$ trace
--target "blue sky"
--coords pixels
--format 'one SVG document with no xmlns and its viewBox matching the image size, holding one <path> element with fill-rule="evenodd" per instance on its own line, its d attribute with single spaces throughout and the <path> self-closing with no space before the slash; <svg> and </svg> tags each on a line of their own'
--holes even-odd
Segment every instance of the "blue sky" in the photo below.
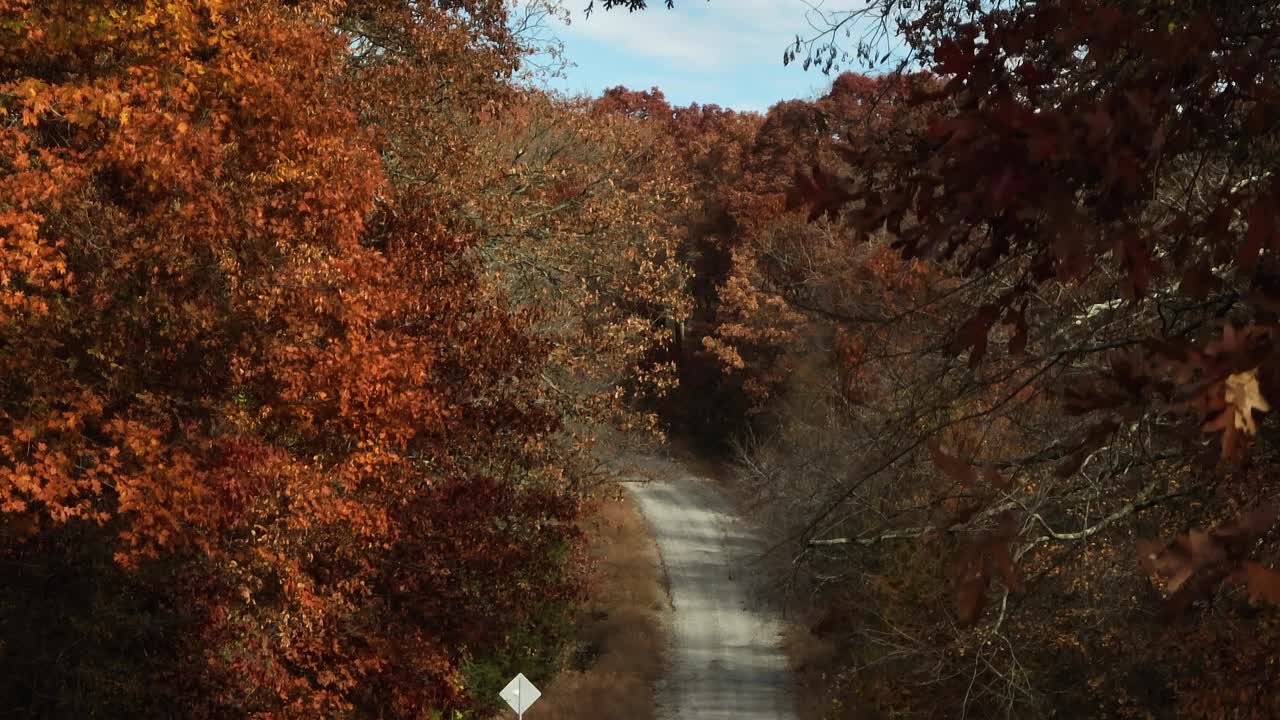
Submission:
<svg viewBox="0 0 1280 720">
<path fill-rule="evenodd" d="M 824 91 L 831 81 L 816 70 L 804 71 L 796 64 L 782 66 L 782 53 L 798 32 L 807 30 L 806 13 L 810 6 L 800 0 L 678 0 L 675 10 L 666 10 L 662 0 L 651 0 L 648 11 L 628 14 L 625 10 L 596 11 L 588 18 L 583 15 L 587 0 L 566 0 L 572 17 L 569 27 L 557 24 L 554 29 L 564 43 L 567 57 L 574 65 L 550 86 L 567 93 L 595 95 L 606 88 L 622 84 L 633 89 L 660 88 L 672 104 L 713 103 L 740 110 L 763 111 L 779 100 L 811 97 Z"/>
</svg>

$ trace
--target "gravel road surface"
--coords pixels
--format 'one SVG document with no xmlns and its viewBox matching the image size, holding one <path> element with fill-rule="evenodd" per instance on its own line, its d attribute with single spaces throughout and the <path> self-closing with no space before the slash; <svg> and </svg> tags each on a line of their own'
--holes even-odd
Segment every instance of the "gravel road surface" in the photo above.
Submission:
<svg viewBox="0 0 1280 720">
<path fill-rule="evenodd" d="M 759 575 L 750 561 L 759 555 L 760 546 L 709 481 L 680 471 L 665 479 L 628 483 L 655 535 L 667 577 L 673 612 L 668 676 L 658 685 L 658 718 L 674 720 L 795 720 L 793 678 L 778 644 L 781 626 L 762 602 L 753 582 Z"/>
</svg>

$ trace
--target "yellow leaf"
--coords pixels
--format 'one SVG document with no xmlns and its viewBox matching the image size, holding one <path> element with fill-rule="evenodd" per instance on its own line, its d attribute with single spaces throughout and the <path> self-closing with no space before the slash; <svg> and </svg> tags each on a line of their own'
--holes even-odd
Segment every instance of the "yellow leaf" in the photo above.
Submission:
<svg viewBox="0 0 1280 720">
<path fill-rule="evenodd" d="M 1232 409 L 1235 428 L 1249 435 L 1255 435 L 1257 431 L 1256 424 L 1252 416 L 1252 410 L 1266 412 L 1270 410 L 1269 404 L 1260 391 L 1257 376 L 1257 368 L 1248 371 L 1230 375 L 1226 380 L 1225 401 Z"/>
</svg>

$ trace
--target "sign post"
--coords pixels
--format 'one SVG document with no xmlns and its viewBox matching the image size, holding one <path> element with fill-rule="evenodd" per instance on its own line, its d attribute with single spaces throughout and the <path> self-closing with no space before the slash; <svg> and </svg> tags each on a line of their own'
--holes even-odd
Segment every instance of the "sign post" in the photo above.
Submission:
<svg viewBox="0 0 1280 720">
<path fill-rule="evenodd" d="M 524 713 L 542 694 L 521 672 L 499 693 L 502 698 L 517 714 L 521 720 Z"/>
</svg>

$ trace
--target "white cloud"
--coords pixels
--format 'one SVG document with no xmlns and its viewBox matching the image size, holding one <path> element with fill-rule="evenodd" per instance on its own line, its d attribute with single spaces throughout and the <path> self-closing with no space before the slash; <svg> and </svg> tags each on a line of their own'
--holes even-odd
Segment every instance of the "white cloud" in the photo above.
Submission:
<svg viewBox="0 0 1280 720">
<path fill-rule="evenodd" d="M 547 80 L 546 87 L 570 94 L 594 95 L 609 87 L 660 88 L 672 104 L 715 104 L 742 110 L 763 111 L 779 100 L 819 95 L 828 87 L 831 79 L 814 70 L 806 72 L 796 64 L 783 68 L 782 54 L 799 33 L 810 36 L 815 32 L 809 22 L 812 5 L 848 8 L 856 6 L 861 0 L 676 0 L 676 9 L 667 11 L 662 0 L 649 0 L 650 9 L 633 14 L 619 9 L 607 12 L 598 8 L 588 19 L 583 12 L 588 0 L 509 0 L 515 4 L 561 2 L 572 19 L 568 28 L 558 23 L 548 29 L 563 40 L 569 66 L 565 75 Z"/>
<path fill-rule="evenodd" d="M 786 43 L 805 27 L 806 4 L 799 0 L 679 0 L 675 10 L 666 10 L 658 1 L 646 12 L 631 13 L 617 10 L 609 12 L 597 11 L 588 18 L 577 12 L 565 34 L 612 45 L 637 57 L 664 63 L 671 67 L 696 72 L 710 72 L 737 65 L 779 61 Z"/>
</svg>

